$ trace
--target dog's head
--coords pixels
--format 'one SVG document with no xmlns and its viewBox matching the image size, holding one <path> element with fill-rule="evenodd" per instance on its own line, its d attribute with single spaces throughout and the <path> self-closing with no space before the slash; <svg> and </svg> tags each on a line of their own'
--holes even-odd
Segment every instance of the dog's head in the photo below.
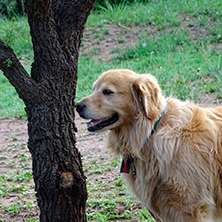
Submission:
<svg viewBox="0 0 222 222">
<path fill-rule="evenodd" d="M 94 84 L 92 94 L 79 101 L 76 105 L 76 110 L 82 118 L 89 119 L 93 119 L 87 124 L 89 132 L 90 131 L 112 130 L 122 126 L 123 123 L 126 126 L 133 123 L 138 116 L 138 115 L 142 115 L 151 120 L 157 118 L 159 114 L 159 103 L 161 92 L 156 79 L 152 75 L 148 74 L 140 75 L 132 71 L 125 69 L 117 69 L 115 70 L 110 70 L 102 74 Z"/>
</svg>

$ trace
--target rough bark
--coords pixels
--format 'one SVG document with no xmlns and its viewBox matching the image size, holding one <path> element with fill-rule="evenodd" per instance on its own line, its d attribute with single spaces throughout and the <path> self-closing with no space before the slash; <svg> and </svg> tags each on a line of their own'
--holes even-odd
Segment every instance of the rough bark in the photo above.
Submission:
<svg viewBox="0 0 222 222">
<path fill-rule="evenodd" d="M 33 174 L 37 199 L 40 210 L 40 221 L 63 221 L 67 222 L 72 221 L 86 221 L 85 206 L 87 195 L 85 177 L 82 168 L 81 156 L 75 146 L 76 141 L 75 134 L 76 129 L 74 121 L 74 103 L 76 88 L 78 55 L 80 43 L 85 23 L 95 1 L 96 0 L 25 0 L 25 4 L 32 38 L 34 54 L 34 62 L 32 66 L 30 77 L 22 66 L 10 47 L 6 46 L 0 39 L 0 68 L 17 91 L 19 96 L 25 102 L 28 121 L 28 131 L 29 137 L 28 146 L 32 155 L 33 167 Z"/>
</svg>

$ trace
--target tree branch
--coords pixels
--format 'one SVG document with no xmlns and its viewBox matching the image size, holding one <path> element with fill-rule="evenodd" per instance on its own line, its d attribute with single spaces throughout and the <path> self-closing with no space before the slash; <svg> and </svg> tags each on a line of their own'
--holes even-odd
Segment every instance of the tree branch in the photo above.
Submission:
<svg viewBox="0 0 222 222">
<path fill-rule="evenodd" d="M 51 0 L 25 0 L 26 9 L 31 33 L 34 53 L 34 62 L 32 67 L 31 74 L 32 78 L 37 82 L 38 82 L 45 78 L 51 78 L 57 72 L 52 69 L 57 70 L 61 66 L 60 61 L 64 61 L 64 57 L 61 48 L 55 26 L 55 22 L 52 15 L 52 7 Z M 64 69 L 68 69 L 67 67 Z"/>
<path fill-rule="evenodd" d="M 13 86 L 14 86 L 20 98 L 24 101 L 26 105 L 36 105 L 42 97 L 39 88 L 43 89 L 47 84 L 47 82 L 57 85 L 55 90 L 64 88 L 67 88 L 67 84 L 74 84 L 76 80 L 78 57 L 78 52 L 85 23 L 88 16 L 94 4 L 95 0 L 69 0 L 65 1 L 53 0 L 25 0 L 26 9 L 28 16 L 33 45 L 34 55 L 34 63 L 32 64 L 31 77 L 27 73 L 10 47 L 6 46 L 2 40 L 0 40 L 0 68 Z M 75 88 L 73 87 L 71 94 L 75 93 Z"/>
<path fill-rule="evenodd" d="M 58 0 L 25 0 L 28 17 L 33 44 L 34 56 L 34 63 L 32 67 L 31 75 L 34 80 L 38 82 L 47 77 L 52 79 L 56 79 L 62 77 L 55 76 L 57 72 L 52 70 L 62 70 L 61 75 L 67 74 L 70 77 L 77 72 L 77 66 L 75 65 L 78 61 L 78 52 L 85 23 L 88 16 L 94 4 L 95 0 L 68 0 L 64 1 Z"/>
<path fill-rule="evenodd" d="M 34 104 L 38 103 L 39 94 L 38 91 L 36 84 L 23 67 L 11 48 L 9 47 L 0 39 L 0 70 L 2 70 L 4 75 L 5 75 L 11 84 L 13 85 L 17 92 L 19 96 L 24 102 L 26 105 L 29 104 Z"/>
</svg>

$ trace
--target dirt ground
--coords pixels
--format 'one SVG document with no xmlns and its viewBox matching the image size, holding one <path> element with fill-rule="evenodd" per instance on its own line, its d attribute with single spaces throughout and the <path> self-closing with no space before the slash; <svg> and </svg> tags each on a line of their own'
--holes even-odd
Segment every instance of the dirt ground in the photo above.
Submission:
<svg viewBox="0 0 222 222">
<path fill-rule="evenodd" d="M 11 173 L 13 177 L 12 180 L 19 174 L 22 173 L 19 171 L 30 172 L 31 166 L 31 157 L 29 152 L 27 148 L 27 142 L 28 138 L 27 133 L 27 121 L 23 119 L 10 118 L 0 120 L 0 157 L 1 162 L 0 169 L 0 176 L 3 177 L 3 175 Z M 10 184 L 9 186 L 14 187 L 14 191 L 12 188 L 9 188 L 9 192 L 5 195 L 1 195 L 0 208 L 0 221 L 14 221 L 18 222 L 23 221 L 28 222 L 29 217 L 38 218 L 38 211 L 37 207 L 33 207 L 36 203 L 34 195 L 34 182 L 31 180 L 26 186 L 25 188 L 15 184 L 18 181 L 14 181 L 14 185 Z M 85 164 L 90 164 L 93 155 L 93 159 L 100 159 L 101 155 L 108 158 L 110 155 L 106 149 L 104 148 L 105 144 L 105 133 L 97 134 L 91 134 L 87 132 L 86 127 L 86 122 L 78 117 L 76 114 L 76 125 L 78 129 L 78 133 L 76 133 L 77 141 L 77 147 L 81 153 L 84 158 Z M 14 204 L 20 204 L 24 203 L 24 209 L 9 209 Z M 109 179 L 115 176 L 110 172 L 109 174 L 105 173 L 103 176 L 103 179 Z M 22 163 L 27 163 L 28 161 L 29 165 L 23 166 Z M 8 206 L 8 208 L 6 209 L 1 208 L 1 206 Z M 31 208 L 27 208 L 27 204 L 29 204 Z M 29 210 L 33 211 L 31 214 Z M 22 189 L 19 192 L 18 189 Z"/>
</svg>

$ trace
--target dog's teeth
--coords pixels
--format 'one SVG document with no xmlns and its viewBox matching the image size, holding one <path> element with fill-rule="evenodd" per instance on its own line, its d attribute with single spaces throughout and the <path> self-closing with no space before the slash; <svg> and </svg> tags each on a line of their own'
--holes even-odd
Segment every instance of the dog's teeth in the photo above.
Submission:
<svg viewBox="0 0 222 222">
<path fill-rule="evenodd" d="M 87 126 L 90 127 L 94 127 L 96 125 L 92 122 L 94 121 L 91 121 L 87 123 Z"/>
<path fill-rule="evenodd" d="M 91 121 L 89 124 L 90 127 L 93 127 L 94 125 L 93 121 L 92 123 Z"/>
</svg>

